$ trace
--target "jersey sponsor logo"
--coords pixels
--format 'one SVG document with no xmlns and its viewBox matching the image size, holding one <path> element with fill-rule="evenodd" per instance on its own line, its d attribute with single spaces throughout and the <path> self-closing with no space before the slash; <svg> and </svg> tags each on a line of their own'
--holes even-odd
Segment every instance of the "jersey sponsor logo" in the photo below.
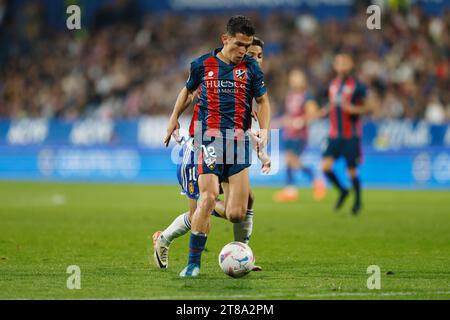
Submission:
<svg viewBox="0 0 450 320">
<path fill-rule="evenodd" d="M 240 88 L 245 89 L 245 85 L 241 83 L 229 80 L 208 80 L 204 82 L 207 89 L 213 88 L 217 88 L 221 89 L 224 88 Z"/>
</svg>

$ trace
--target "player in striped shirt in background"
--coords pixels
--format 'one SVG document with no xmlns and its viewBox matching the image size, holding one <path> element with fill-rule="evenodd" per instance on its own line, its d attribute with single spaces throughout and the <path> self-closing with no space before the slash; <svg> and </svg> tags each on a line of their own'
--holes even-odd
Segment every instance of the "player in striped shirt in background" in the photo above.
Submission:
<svg viewBox="0 0 450 320">
<path fill-rule="evenodd" d="M 340 209 L 349 194 L 349 190 L 344 186 L 332 170 L 334 161 L 341 156 L 345 158 L 347 166 L 347 172 L 351 180 L 355 196 L 351 212 L 356 216 L 360 211 L 362 206 L 361 193 L 361 185 L 359 177 L 357 173 L 357 168 L 361 161 L 362 116 L 372 111 L 373 107 L 367 99 L 367 88 L 354 76 L 353 71 L 354 65 L 353 58 L 348 54 L 338 54 L 335 58 L 333 66 L 337 75 L 335 79 L 331 81 L 328 92 L 329 104 L 323 111 L 328 114 L 330 126 L 329 135 L 326 148 L 323 154 L 322 169 L 329 180 L 339 191 L 339 196 L 335 206 L 336 210 Z"/>
<path fill-rule="evenodd" d="M 318 106 L 312 95 L 308 92 L 306 75 L 299 69 L 294 69 L 290 71 L 288 79 L 289 87 L 289 91 L 285 100 L 285 108 L 283 116 L 277 120 L 283 128 L 283 139 L 285 152 L 286 174 L 286 187 L 274 194 L 274 202 L 294 202 L 298 200 L 298 192 L 294 176 L 296 171 L 299 170 L 307 176 L 313 187 L 313 198 L 318 201 L 325 197 L 326 187 L 324 182 L 314 171 L 314 169 L 304 164 L 301 157 L 307 145 L 308 139 L 308 124 L 319 116 L 318 110 Z"/>
</svg>

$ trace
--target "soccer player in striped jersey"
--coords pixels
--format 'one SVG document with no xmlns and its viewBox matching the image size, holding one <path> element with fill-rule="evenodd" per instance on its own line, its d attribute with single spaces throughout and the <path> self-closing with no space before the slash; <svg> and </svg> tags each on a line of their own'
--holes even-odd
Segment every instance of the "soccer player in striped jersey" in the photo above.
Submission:
<svg viewBox="0 0 450 320">
<path fill-rule="evenodd" d="M 176 132 L 173 136 L 181 146 L 179 154 L 180 160 L 177 166 L 177 177 L 182 190 L 182 194 L 187 195 L 189 211 L 183 213 L 174 219 L 172 223 L 164 230 L 155 232 L 153 236 L 153 243 L 154 251 L 153 255 L 155 264 L 159 268 L 164 269 L 168 267 L 169 247 L 173 240 L 185 234 L 190 230 L 192 217 L 196 209 L 199 196 L 198 178 L 194 158 L 194 149 L 192 143 L 192 137 L 186 138 L 182 137 Z M 244 220 L 233 224 L 234 240 L 246 243 L 250 240 L 253 228 L 253 212 L 254 196 L 250 189 L 247 213 Z M 247 55 L 254 58 L 261 67 L 263 60 L 264 41 L 254 36 L 252 44 L 248 49 Z M 264 151 L 257 154 L 261 161 L 262 165 L 261 169 L 263 173 L 269 173 L 271 164 L 270 159 Z M 217 200 L 212 215 L 226 219 L 225 205 L 223 201 Z M 225 181 L 221 181 L 221 186 L 223 190 L 228 190 L 228 183 Z M 194 99 L 194 94 L 192 94 L 185 108 L 189 107 Z M 258 271 L 262 270 L 260 266 L 255 266 L 253 271 Z M 256 110 L 254 120 L 257 121 Z M 197 104 L 194 108 L 198 108 Z"/>
<path fill-rule="evenodd" d="M 204 249 L 209 229 L 211 213 L 214 209 L 219 190 L 219 179 L 228 181 L 228 190 L 225 194 L 225 211 L 228 219 L 233 222 L 238 222 L 244 219 L 247 211 L 250 186 L 249 187 L 250 143 L 247 131 L 251 125 L 252 102 L 254 98 L 259 105 L 258 118 L 260 130 L 257 148 L 262 149 L 267 142 L 270 113 L 270 105 L 263 74 L 257 62 L 245 54 L 252 43 L 255 31 L 250 21 L 242 16 L 235 16 L 228 21 L 226 33 L 221 36 L 223 46 L 194 60 L 191 64 L 190 77 L 178 96 L 168 127 L 164 143 L 168 144 L 173 133 L 179 126 L 178 120 L 191 94 L 198 89 L 198 111 L 194 116 L 194 145 L 198 147 L 196 156 L 200 196 L 196 210 L 192 218 L 188 265 L 180 272 L 180 277 L 193 277 L 198 276 L 200 269 L 201 255 Z"/>
<path fill-rule="evenodd" d="M 298 192 L 294 177 L 295 171 L 300 169 L 307 177 L 313 186 L 313 193 L 314 199 L 318 201 L 324 198 L 326 190 L 324 181 L 317 177 L 313 169 L 303 163 L 301 156 L 307 145 L 308 137 L 308 126 L 311 121 L 318 117 L 318 106 L 313 96 L 308 92 L 306 76 L 302 70 L 298 69 L 292 69 L 289 74 L 288 80 L 289 86 L 289 91 L 285 101 L 285 111 L 281 120 L 283 127 L 283 137 L 285 150 L 286 172 L 286 187 L 274 194 L 274 202 L 290 202 L 297 201 L 298 197 Z"/>
<path fill-rule="evenodd" d="M 355 216 L 360 212 L 362 204 L 361 199 L 361 184 L 357 172 L 357 167 L 361 160 L 361 145 L 362 129 L 361 116 L 370 112 L 372 108 L 370 104 L 367 100 L 367 88 L 353 74 L 354 63 L 352 57 L 348 54 L 338 54 L 335 58 L 333 66 L 337 75 L 335 79 L 331 81 L 328 92 L 329 100 L 328 107 L 324 109 L 328 115 L 330 124 L 330 128 L 327 147 L 323 154 L 322 168 L 329 181 L 339 190 L 340 194 L 335 206 L 335 210 L 340 209 L 348 195 L 349 191 L 342 184 L 332 170 L 334 162 L 337 158 L 343 156 L 346 161 L 348 174 L 351 179 L 355 195 L 354 202 L 352 208 L 352 212 Z"/>
<path fill-rule="evenodd" d="M 169 262 L 169 247 L 173 240 L 185 234 L 190 230 L 192 217 L 197 207 L 197 201 L 199 197 L 198 178 L 194 158 L 194 149 L 192 143 L 193 136 L 186 139 L 182 137 L 177 132 L 173 136 L 181 146 L 179 154 L 180 160 L 177 166 L 177 177 L 183 194 L 187 195 L 189 211 L 183 213 L 174 219 L 170 225 L 162 231 L 156 231 L 153 235 L 153 257 L 156 267 L 163 269 L 167 269 Z M 249 243 L 253 228 L 253 212 L 254 196 L 250 189 L 247 213 L 244 220 L 233 224 L 234 240 L 240 242 Z M 264 56 L 264 42 L 257 37 L 253 37 L 252 45 L 248 48 L 247 55 L 255 59 L 261 67 Z M 270 159 L 264 151 L 258 154 L 261 161 L 263 173 L 269 173 L 271 164 Z M 215 216 L 226 219 L 225 205 L 223 201 L 217 200 L 215 210 L 211 213 Z M 228 191 L 228 183 L 222 180 L 221 185 L 222 189 Z M 192 95 L 186 108 L 190 105 L 194 99 L 194 93 Z M 260 266 L 255 266 L 253 271 L 258 271 L 262 270 Z M 257 121 L 256 111 L 253 119 Z M 196 104 L 194 108 L 199 108 Z"/>
</svg>

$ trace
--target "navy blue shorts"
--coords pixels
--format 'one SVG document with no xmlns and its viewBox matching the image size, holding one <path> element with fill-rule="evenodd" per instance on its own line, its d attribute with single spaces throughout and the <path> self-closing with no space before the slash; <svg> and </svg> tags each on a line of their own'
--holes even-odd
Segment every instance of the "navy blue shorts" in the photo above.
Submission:
<svg viewBox="0 0 450 320">
<path fill-rule="evenodd" d="M 361 156 L 360 139 L 358 138 L 342 139 L 344 138 L 328 138 L 327 145 L 323 153 L 323 157 L 331 157 L 336 159 L 342 156 L 345 158 L 348 168 L 356 168 L 360 164 L 361 160 Z"/>
<path fill-rule="evenodd" d="M 288 151 L 288 150 L 292 152 L 298 156 L 300 156 L 303 152 L 306 147 L 307 143 L 307 141 L 303 139 L 285 139 L 284 142 L 284 146 L 286 151 Z"/>
<path fill-rule="evenodd" d="M 227 182 L 228 178 L 251 166 L 251 157 L 250 142 L 247 136 L 245 140 L 239 141 L 231 139 L 226 139 L 211 137 L 211 141 L 203 141 L 201 148 L 196 148 L 197 152 L 196 157 L 198 161 L 197 167 L 198 175 L 205 174 L 214 174 L 218 176 L 220 181 Z"/>
</svg>

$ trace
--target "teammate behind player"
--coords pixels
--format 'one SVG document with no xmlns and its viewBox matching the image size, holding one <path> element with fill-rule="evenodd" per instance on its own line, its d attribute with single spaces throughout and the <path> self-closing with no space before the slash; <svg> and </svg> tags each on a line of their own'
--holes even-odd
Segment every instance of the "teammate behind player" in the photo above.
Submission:
<svg viewBox="0 0 450 320">
<path fill-rule="evenodd" d="M 307 91 L 307 80 L 305 74 L 299 69 L 294 69 L 290 71 L 288 80 L 289 88 L 285 103 L 285 111 L 281 120 L 283 127 L 283 137 L 285 149 L 286 171 L 286 187 L 274 195 L 274 201 L 279 202 L 288 202 L 297 201 L 298 197 L 298 192 L 294 177 L 295 171 L 299 169 L 305 174 L 313 185 L 313 195 L 316 200 L 320 200 L 324 198 L 326 189 L 323 180 L 316 177 L 312 168 L 305 165 L 302 160 L 301 156 L 307 144 L 308 136 L 308 126 L 311 121 L 318 117 L 318 106 L 312 95 Z"/>
<path fill-rule="evenodd" d="M 253 58 L 257 61 L 260 66 L 262 66 L 264 55 L 264 41 L 254 35 L 252 45 L 248 48 L 247 53 L 247 55 Z"/>
<path fill-rule="evenodd" d="M 358 214 L 362 206 L 361 199 L 361 187 L 360 180 L 357 174 L 357 167 L 361 159 L 361 150 L 360 146 L 362 133 L 362 125 L 360 116 L 370 112 L 372 109 L 366 98 L 367 94 L 367 89 L 361 82 L 356 79 L 352 72 L 354 65 L 352 57 L 347 54 L 338 54 L 335 58 L 333 66 L 337 75 L 335 79 L 331 81 L 328 92 L 329 96 L 329 104 L 327 110 L 330 123 L 330 128 L 327 148 L 323 154 L 322 169 L 324 173 L 334 186 L 339 190 L 340 194 L 335 206 L 336 211 L 342 206 L 349 193 L 349 192 L 341 183 L 332 170 L 334 161 L 341 156 L 345 158 L 347 165 L 347 172 L 351 179 L 353 188 L 355 192 L 355 197 L 352 209 L 353 214 Z"/>
<path fill-rule="evenodd" d="M 164 269 L 168 267 L 169 257 L 169 247 L 173 240 L 185 234 L 190 230 L 192 217 L 197 205 L 197 200 L 199 196 L 198 179 L 194 159 L 194 153 L 192 144 L 192 140 L 188 140 L 178 137 L 177 142 L 181 143 L 180 160 L 177 169 L 177 177 L 183 194 L 187 195 L 189 211 L 181 214 L 164 230 L 155 232 L 153 236 L 153 243 L 154 251 L 153 255 L 156 266 Z M 250 189 L 247 213 L 245 219 L 233 224 L 234 240 L 246 243 L 250 240 L 253 228 L 253 214 L 254 195 Z M 261 66 L 263 60 L 263 54 L 264 42 L 260 39 L 254 36 L 252 44 L 248 49 L 247 55 L 254 58 Z M 212 215 L 226 219 L 225 205 L 223 201 L 217 200 L 215 208 Z M 267 173 L 270 169 L 270 159 L 261 159 L 263 165 L 262 172 Z M 221 182 L 222 189 L 228 189 L 228 183 Z M 261 268 L 256 266 L 254 270 L 258 272 Z M 188 101 L 192 102 L 194 97 L 193 93 L 192 96 Z M 263 157 L 267 155 L 262 154 Z"/>
<path fill-rule="evenodd" d="M 207 238 L 210 222 L 210 214 L 214 209 L 219 190 L 219 179 L 228 180 L 229 186 L 225 196 L 225 206 L 227 218 L 233 222 L 242 221 L 246 215 L 250 188 L 248 167 L 250 163 L 249 137 L 244 133 L 249 129 L 251 122 L 251 103 L 254 97 L 259 106 L 258 119 L 261 128 L 258 141 L 258 150 L 266 146 L 270 114 L 270 105 L 262 71 L 256 61 L 245 55 L 252 42 L 255 31 L 250 21 L 242 16 L 235 16 L 228 21 L 226 33 L 221 36 L 223 46 L 194 60 L 191 64 L 190 76 L 185 86 L 179 94 L 169 124 L 164 142 L 167 146 L 173 133 L 179 126 L 178 119 L 188 100 L 189 94 L 200 88 L 197 119 L 200 124 L 195 137 L 200 136 L 195 143 L 200 151 L 196 155 L 200 196 L 197 207 L 192 218 L 188 265 L 179 275 L 183 277 L 193 277 L 199 274 L 201 257 Z"/>
</svg>

